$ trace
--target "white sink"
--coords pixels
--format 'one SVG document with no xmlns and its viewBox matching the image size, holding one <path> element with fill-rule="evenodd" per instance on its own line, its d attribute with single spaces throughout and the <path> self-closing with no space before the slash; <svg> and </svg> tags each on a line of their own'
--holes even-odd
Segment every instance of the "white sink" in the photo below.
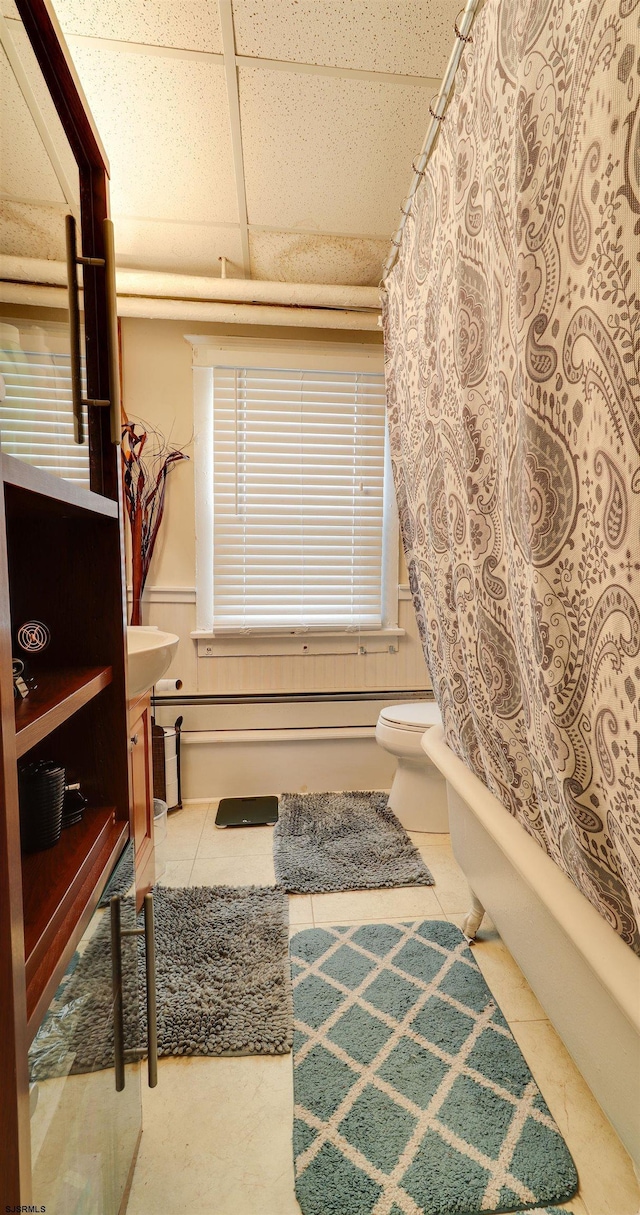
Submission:
<svg viewBox="0 0 640 1215">
<path fill-rule="evenodd" d="M 127 626 L 127 637 L 128 699 L 142 695 L 152 687 L 166 672 L 178 647 L 179 637 L 175 634 L 162 631 L 152 626 Z"/>
</svg>

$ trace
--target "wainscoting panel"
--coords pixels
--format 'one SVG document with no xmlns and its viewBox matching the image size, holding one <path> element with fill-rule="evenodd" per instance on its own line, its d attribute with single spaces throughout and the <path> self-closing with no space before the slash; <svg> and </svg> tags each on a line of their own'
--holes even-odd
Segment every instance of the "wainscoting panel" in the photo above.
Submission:
<svg viewBox="0 0 640 1215">
<path fill-rule="evenodd" d="M 342 691 L 373 689 L 428 689 L 430 683 L 420 644 L 412 602 L 402 597 L 399 603 L 399 626 L 405 633 L 392 639 L 394 652 L 384 651 L 384 641 L 377 637 L 365 653 L 255 655 L 222 657 L 197 656 L 197 641 L 190 636 L 195 627 L 195 591 L 184 587 L 166 588 L 151 586 L 144 595 L 143 621 L 180 635 L 180 646 L 166 678 L 180 678 L 183 682 L 183 693 L 218 694 Z"/>
<path fill-rule="evenodd" d="M 385 790 L 390 788 L 396 761 L 376 744 L 373 730 L 365 737 L 345 733 L 342 737 L 312 737 L 318 732 L 295 730 L 293 739 L 264 740 L 258 731 L 239 733 L 237 741 L 230 741 L 222 735 L 212 741 L 210 733 L 200 740 L 197 733 L 185 734 L 183 741 L 183 797 L 187 799 L 212 799 L 224 796 L 251 796 L 289 791 Z"/>
</svg>

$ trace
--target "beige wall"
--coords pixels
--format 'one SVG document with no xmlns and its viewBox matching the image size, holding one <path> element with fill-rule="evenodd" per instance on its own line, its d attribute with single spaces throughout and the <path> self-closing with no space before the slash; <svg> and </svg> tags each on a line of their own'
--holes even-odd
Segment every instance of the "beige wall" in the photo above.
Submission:
<svg viewBox="0 0 640 1215">
<path fill-rule="evenodd" d="M 406 631 L 395 654 L 385 653 L 322 655 L 301 655 L 198 658 L 196 643 L 189 635 L 195 627 L 195 525 L 191 348 L 184 335 L 195 330 L 189 323 L 130 319 L 122 320 L 123 403 L 128 416 L 157 429 L 176 446 L 183 448 L 192 459 L 177 466 L 169 475 L 164 518 L 149 578 L 144 620 L 178 632 L 182 641 L 170 674 L 183 679 L 185 692 L 224 692 L 297 691 L 422 688 L 428 685 L 428 676 L 417 636 L 412 603 L 404 599 L 400 604 L 400 624 Z M 354 333 L 197 324 L 197 332 L 215 335 L 354 342 Z M 357 338 L 368 344 L 382 341 L 378 333 L 364 333 Z M 399 570 L 399 581 L 407 581 L 403 561 Z"/>
</svg>

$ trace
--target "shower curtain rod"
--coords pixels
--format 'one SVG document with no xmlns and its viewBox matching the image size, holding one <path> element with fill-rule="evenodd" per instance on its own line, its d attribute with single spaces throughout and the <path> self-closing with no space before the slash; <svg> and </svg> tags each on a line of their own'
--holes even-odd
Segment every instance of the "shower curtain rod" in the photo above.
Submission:
<svg viewBox="0 0 640 1215">
<path fill-rule="evenodd" d="M 428 106 L 432 117 L 419 157 L 413 164 L 414 174 L 410 189 L 401 208 L 402 216 L 398 229 L 392 239 L 390 253 L 383 267 L 380 288 L 384 290 L 385 280 L 392 269 L 398 256 L 404 230 L 411 207 L 412 200 L 425 173 L 426 167 L 435 146 L 440 125 L 443 120 L 459 63 L 466 42 L 470 40 L 470 30 L 477 13 L 485 0 L 467 0 L 460 23 L 454 21 L 454 26 L 456 38 L 434 109 Z"/>
</svg>

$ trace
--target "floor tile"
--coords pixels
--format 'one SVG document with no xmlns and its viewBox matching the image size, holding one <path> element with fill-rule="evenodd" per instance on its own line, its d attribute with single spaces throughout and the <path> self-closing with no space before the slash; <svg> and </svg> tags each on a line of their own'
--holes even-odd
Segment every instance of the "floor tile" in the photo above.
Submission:
<svg viewBox="0 0 640 1215">
<path fill-rule="evenodd" d="M 450 846 L 450 837 L 449 833 L 441 833 L 415 832 L 409 831 L 408 834 L 413 843 L 419 848 L 425 847 Z"/>
<path fill-rule="evenodd" d="M 208 812 L 206 808 L 188 808 L 172 812 L 168 817 L 166 840 L 162 843 L 163 853 L 166 860 L 185 860 L 194 859 Z"/>
<path fill-rule="evenodd" d="M 445 912 L 467 912 L 471 905 L 471 898 L 467 881 L 452 853 L 450 845 L 435 847 L 420 847 L 420 853 L 435 880 L 435 892 L 439 902 Z"/>
<path fill-rule="evenodd" d="M 301 927 L 322 927 L 334 923 L 342 927 L 356 926 L 367 924 L 381 923 L 380 915 L 370 918 L 363 918 L 351 919 L 343 917 L 335 921 L 320 921 L 314 924 L 293 925 L 293 931 L 299 931 Z M 443 918 L 442 912 L 422 914 L 418 917 L 409 915 L 399 916 L 384 916 L 384 924 L 402 924 L 414 920 L 418 922 L 431 920 L 435 922 L 442 922 Z"/>
<path fill-rule="evenodd" d="M 401 887 L 383 889 L 317 894 L 312 895 L 313 916 L 315 923 L 325 922 L 342 923 L 346 920 L 354 921 L 379 919 L 383 921 L 390 917 L 395 919 L 437 916 L 441 910 L 432 887 Z"/>
<path fill-rule="evenodd" d="M 226 885 L 230 886 L 265 885 L 275 885 L 275 879 L 272 856 L 257 856 L 253 857 L 224 858 L 194 861 L 190 882 L 190 886 L 203 885 Z"/>
<path fill-rule="evenodd" d="M 312 929 L 316 926 L 312 922 L 302 923 L 289 923 L 289 941 L 298 933 L 304 930 Z"/>
<path fill-rule="evenodd" d="M 144 1091 L 144 1132 L 127 1215 L 183 1215 L 184 1210 L 197 1209 L 207 1215 L 300 1215 L 294 1193 L 291 1142 L 292 1095 L 291 1058 L 161 1060 L 159 1088 Z M 484 919 L 474 951 L 476 960 L 512 1028 L 574 1157 L 581 1179 L 580 1196 L 565 1205 L 575 1215 L 640 1215 L 640 1192 L 628 1157 L 587 1088 L 488 916 Z M 437 881 L 434 888 L 414 887 L 289 896 L 290 935 L 316 923 L 347 924 L 418 919 L 448 919 L 460 926 L 469 906 L 468 888 L 444 834 L 409 833 Z M 167 866 L 160 882 L 166 886 L 274 884 L 271 828 L 219 829 L 214 826 L 216 803 L 199 803 L 169 815 L 167 840 L 159 851 Z"/>
<path fill-rule="evenodd" d="M 590 1215 L 637 1215 L 640 1208 L 640 1190 L 631 1161 L 549 1021 L 512 1023 L 512 1030 L 572 1154 L 580 1179 L 580 1195 Z"/>
<path fill-rule="evenodd" d="M 290 895 L 288 899 L 289 913 L 289 919 L 291 924 L 304 924 L 308 925 L 313 923 L 312 903 L 311 896 L 307 895 Z"/>
<path fill-rule="evenodd" d="M 215 826 L 216 809 L 212 809 L 208 812 L 197 849 L 197 859 L 211 859 L 231 857 L 262 855 L 272 855 L 273 847 L 273 826 L 265 826 L 226 828 L 219 828 Z"/>
<path fill-rule="evenodd" d="M 565 1209 L 573 1215 L 590 1215 L 587 1208 L 579 1195 L 578 1194 L 571 1202 L 560 1207 L 561 1210 Z"/>
<path fill-rule="evenodd" d="M 128 1215 L 179 1215 L 197 1211 L 205 1215 L 301 1215 L 294 1193 L 291 1135 L 293 1109 L 291 1055 L 274 1058 L 202 1059 L 166 1059 L 159 1062 L 159 1081 L 156 1090 L 144 1089 L 144 1130 L 128 1208 Z"/>
<path fill-rule="evenodd" d="M 475 959 L 489 987 L 509 1023 L 516 1021 L 534 1021 L 546 1018 L 546 1013 L 534 994 L 522 972 L 502 941 L 490 918 L 486 916 L 479 931 L 478 937 L 472 948 Z M 461 928 L 465 916 L 460 913 L 450 913 L 447 918 Z"/>
<path fill-rule="evenodd" d="M 188 886 L 190 881 L 191 873 L 193 866 L 193 860 L 178 861 L 170 860 L 165 863 L 164 870 L 161 876 L 156 877 L 156 884 L 175 888 Z"/>
</svg>

